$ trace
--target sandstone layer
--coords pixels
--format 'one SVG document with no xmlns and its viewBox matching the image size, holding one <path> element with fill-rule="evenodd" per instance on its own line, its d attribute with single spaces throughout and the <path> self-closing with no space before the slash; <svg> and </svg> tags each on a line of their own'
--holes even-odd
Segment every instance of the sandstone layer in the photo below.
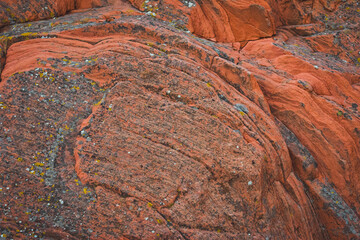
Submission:
<svg viewBox="0 0 360 240">
<path fill-rule="evenodd" d="M 1 0 L 0 7 L 2 32 L 0 38 L 0 237 L 7 239 L 303 239 L 360 239 L 360 115 L 358 106 L 360 102 L 360 5 L 355 1 L 279 1 L 267 0 L 237 1 L 179 1 L 175 0 L 155 1 L 21 1 Z"/>
</svg>

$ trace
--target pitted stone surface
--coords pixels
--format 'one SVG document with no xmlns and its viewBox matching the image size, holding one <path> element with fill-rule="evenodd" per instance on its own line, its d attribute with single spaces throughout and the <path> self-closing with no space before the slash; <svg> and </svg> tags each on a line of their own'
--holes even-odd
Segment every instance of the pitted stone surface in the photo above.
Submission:
<svg viewBox="0 0 360 240">
<path fill-rule="evenodd" d="M 0 238 L 11 239 L 323 239 L 359 239 L 359 200 L 360 98 L 359 7 L 356 1 L 192 1 L 39 1 L 4 1 L 0 2 L 1 27 L 0 46 Z"/>
</svg>

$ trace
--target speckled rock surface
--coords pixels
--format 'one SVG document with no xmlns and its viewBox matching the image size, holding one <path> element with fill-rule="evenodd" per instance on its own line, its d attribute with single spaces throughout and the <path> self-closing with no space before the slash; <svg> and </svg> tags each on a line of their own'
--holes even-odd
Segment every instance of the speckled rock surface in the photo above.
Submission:
<svg viewBox="0 0 360 240">
<path fill-rule="evenodd" d="M 360 102 L 360 38 L 359 33 L 360 7 L 356 1 L 204 1 L 58 1 L 36 1 L 28 11 L 23 11 L 30 2 L 0 1 L 3 19 L 13 18 L 4 22 L 0 39 L 0 127 L 0 238 L 9 239 L 331 239 L 360 239 L 360 174 L 360 118 L 358 106 Z M 51 10 L 42 15 L 41 9 L 46 7 Z M 20 19 L 40 21 L 20 23 Z"/>
</svg>

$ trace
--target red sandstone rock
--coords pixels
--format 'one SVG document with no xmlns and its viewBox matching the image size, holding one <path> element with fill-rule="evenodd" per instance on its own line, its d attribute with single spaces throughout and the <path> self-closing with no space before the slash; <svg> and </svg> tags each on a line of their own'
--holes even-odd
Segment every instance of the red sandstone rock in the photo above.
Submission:
<svg viewBox="0 0 360 240">
<path fill-rule="evenodd" d="M 107 5 L 104 1 L 19 2 L 0 0 L 4 16 L 13 13 L 16 21 L 52 18 L 51 11 L 60 18 L 22 24 L 13 24 L 4 29 L 0 38 L 1 51 L 0 114 L 0 233 L 3 238 L 91 239 L 360 239 L 359 207 L 360 181 L 359 168 L 360 130 L 359 45 L 359 9 L 355 1 L 252 1 L 208 2 L 152 1 L 110 2 L 112 6 L 66 13 L 70 10 Z M 197 37 L 190 32 L 205 38 L 227 43 L 218 43 Z M 29 11 L 22 11 L 25 6 L 31 6 Z M 40 10 L 46 5 L 48 12 Z"/>
<path fill-rule="evenodd" d="M 41 19 L 46 19 L 60 16 L 64 15 L 68 12 L 75 9 L 101 7 L 107 5 L 115 1 L 107 0 L 57 0 L 53 1 L 43 0 L 38 1 L 18 0 L 2 0 L 0 3 L 0 27 L 15 23 L 16 22 L 24 22 L 35 21 Z"/>
</svg>

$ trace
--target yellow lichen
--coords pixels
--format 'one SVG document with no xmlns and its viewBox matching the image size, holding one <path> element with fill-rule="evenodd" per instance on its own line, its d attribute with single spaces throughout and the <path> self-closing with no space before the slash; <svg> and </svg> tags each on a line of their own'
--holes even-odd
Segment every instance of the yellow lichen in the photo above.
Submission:
<svg viewBox="0 0 360 240">
<path fill-rule="evenodd" d="M 84 18 L 80 20 L 80 23 L 85 24 L 83 23 L 88 23 L 90 20 L 90 18 Z"/>
<path fill-rule="evenodd" d="M 38 33 L 26 32 L 24 33 L 22 33 L 21 36 L 27 37 L 32 36 L 36 36 L 37 34 Z"/>
<path fill-rule="evenodd" d="M 102 98 L 98 103 L 94 104 L 94 106 L 97 106 L 101 104 L 103 100 Z"/>
</svg>

